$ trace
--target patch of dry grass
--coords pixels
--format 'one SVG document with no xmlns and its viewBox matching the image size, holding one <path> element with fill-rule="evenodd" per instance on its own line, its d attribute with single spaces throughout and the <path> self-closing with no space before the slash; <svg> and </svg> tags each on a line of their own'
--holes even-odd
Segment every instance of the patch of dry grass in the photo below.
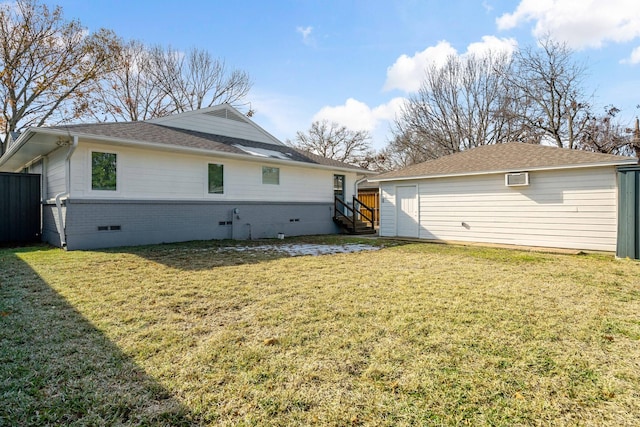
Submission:
<svg viewBox="0 0 640 427">
<path fill-rule="evenodd" d="M 380 251 L 293 258 L 270 252 L 220 252 L 216 241 L 97 252 L 67 252 L 45 248 L 0 252 L 0 261 L 12 269 L 2 273 L 0 358 L 11 366 L 3 368 L 1 396 L 13 409 L 0 412 L 0 418 L 27 424 L 60 419 L 72 411 L 75 424 L 109 424 L 114 420 L 125 424 L 308 425 L 638 425 L 640 421 L 640 263 L 595 255 L 567 256 L 492 249 L 378 241 L 388 246 Z M 57 410 L 53 395 L 69 392 L 77 402 Z M 51 373 L 33 372 L 48 355 L 54 359 L 44 363 Z M 30 413 L 41 406 L 50 408 L 47 417 Z M 85 389 L 94 397 L 83 400 L 77 395 Z M 333 243 L 347 240 L 333 237 L 317 240 Z"/>
</svg>

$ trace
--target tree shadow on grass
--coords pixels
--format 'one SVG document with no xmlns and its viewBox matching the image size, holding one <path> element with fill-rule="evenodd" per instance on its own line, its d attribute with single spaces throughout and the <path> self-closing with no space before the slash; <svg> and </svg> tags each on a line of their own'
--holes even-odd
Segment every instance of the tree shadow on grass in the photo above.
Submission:
<svg viewBox="0 0 640 427">
<path fill-rule="evenodd" d="M 42 279 L 12 251 L 4 250 L 0 254 L 0 426 L 59 425 L 168 425 L 175 426 L 199 424 L 187 408 L 171 396 L 170 392 L 149 376 Z"/>
</svg>

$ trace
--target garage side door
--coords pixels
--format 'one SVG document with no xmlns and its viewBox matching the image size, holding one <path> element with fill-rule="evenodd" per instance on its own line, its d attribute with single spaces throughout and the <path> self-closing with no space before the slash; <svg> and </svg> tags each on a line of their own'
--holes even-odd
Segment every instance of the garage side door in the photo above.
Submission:
<svg viewBox="0 0 640 427">
<path fill-rule="evenodd" d="M 398 186 L 396 189 L 396 204 L 397 232 L 397 236 L 406 237 L 419 237 L 419 226 L 417 188 L 416 186 Z"/>
</svg>

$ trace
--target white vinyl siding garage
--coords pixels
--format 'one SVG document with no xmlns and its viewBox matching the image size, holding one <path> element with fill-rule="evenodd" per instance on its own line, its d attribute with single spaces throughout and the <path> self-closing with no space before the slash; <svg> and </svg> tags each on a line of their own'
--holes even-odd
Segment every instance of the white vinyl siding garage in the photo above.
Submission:
<svg viewBox="0 0 640 427">
<path fill-rule="evenodd" d="M 530 186 L 505 187 L 504 173 L 484 175 L 423 179 L 417 181 L 419 210 L 419 237 L 425 239 L 506 244 L 611 251 L 616 250 L 617 216 L 617 193 L 615 167 L 594 167 L 530 172 Z M 384 236 L 397 236 L 397 190 L 410 182 L 380 182 L 382 196 L 380 234 Z"/>
<path fill-rule="evenodd" d="M 370 180 L 379 183 L 381 193 L 380 236 L 398 236 L 398 202 L 404 199 L 398 196 L 398 191 L 402 186 L 417 185 L 419 221 L 419 237 L 423 239 L 608 251 L 613 252 L 617 248 L 618 196 L 617 167 L 638 165 L 637 158 L 532 144 L 506 143 L 481 146 L 385 173 Z"/>
</svg>

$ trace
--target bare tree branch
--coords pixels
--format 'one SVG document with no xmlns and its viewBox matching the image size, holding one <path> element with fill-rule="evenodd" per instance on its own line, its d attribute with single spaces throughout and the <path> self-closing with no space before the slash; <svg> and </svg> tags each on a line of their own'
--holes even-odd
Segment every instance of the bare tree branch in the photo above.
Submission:
<svg viewBox="0 0 640 427">
<path fill-rule="evenodd" d="M 620 110 L 613 105 L 605 106 L 605 113 L 601 116 L 591 116 L 588 121 L 576 144 L 576 148 L 584 150 L 609 154 L 613 154 L 633 156 L 636 155 L 636 147 L 634 139 L 636 130 L 624 126 L 617 121 L 616 117 Z"/>
<path fill-rule="evenodd" d="M 175 50 L 170 47 L 164 48 L 157 46 L 151 49 L 151 70 L 153 82 L 166 96 L 173 112 L 180 112 L 192 110 L 223 103 L 234 105 L 246 97 L 252 85 L 249 75 L 245 71 L 235 70 L 228 72 L 224 61 L 214 58 L 210 52 L 194 48 L 184 54 Z"/>
<path fill-rule="evenodd" d="M 239 104 L 247 96 L 251 86 L 249 75 L 243 71 L 236 70 L 228 72 L 224 62 L 213 57 L 210 52 L 194 48 L 186 53 L 167 47 L 156 46 L 149 48 L 137 41 L 131 41 L 124 45 L 117 60 L 118 67 L 95 86 L 94 103 L 91 115 L 96 120 L 132 121 L 145 120 L 174 113 L 194 110 L 222 103 Z"/>
<path fill-rule="evenodd" d="M 0 7 L 0 92 L 2 107 L 2 142 L 0 146 L 0 153 L 4 153 L 9 134 L 29 126 L 59 123 L 76 119 L 86 112 L 88 104 L 85 100 L 88 87 L 115 66 L 113 59 L 119 47 L 116 36 L 107 29 L 89 35 L 78 21 L 65 21 L 60 7 L 52 10 L 34 0 L 18 0 L 13 4 L 3 3 Z"/>
<path fill-rule="evenodd" d="M 151 64 L 151 57 L 149 51 L 140 41 L 130 41 L 123 46 L 117 59 L 118 67 L 111 72 L 95 86 L 93 93 L 94 100 L 91 115 L 96 121 L 132 121 L 145 120 L 169 114 L 171 110 L 165 94 L 154 82 L 150 72 Z"/>
<path fill-rule="evenodd" d="M 301 150 L 306 151 L 331 159 L 338 160 L 343 162 L 360 166 L 366 168 L 372 161 L 374 154 L 370 144 L 370 134 L 366 131 L 362 130 L 356 131 L 350 130 L 346 127 L 334 122 L 330 123 L 326 120 L 312 122 L 310 129 L 306 132 L 297 131 L 295 142 L 288 141 L 289 144 Z"/>
<path fill-rule="evenodd" d="M 547 37 L 539 41 L 539 48 L 528 47 L 516 53 L 514 60 L 514 72 L 503 75 L 515 93 L 517 99 L 513 113 L 524 125 L 540 138 L 545 137 L 552 139 L 557 146 L 574 149 L 579 147 L 578 142 L 582 137 L 588 123 L 590 104 L 582 86 L 586 70 L 585 66 L 573 60 L 573 51 L 566 46 Z"/>
<path fill-rule="evenodd" d="M 512 138 L 513 128 L 510 115 L 505 114 L 512 99 L 507 96 L 508 92 L 503 83 L 501 75 L 508 72 L 511 66 L 510 58 L 505 54 L 488 54 L 483 56 L 471 56 L 463 58 L 451 56 L 443 66 L 432 65 L 426 71 L 422 86 L 417 94 L 409 98 L 395 122 L 394 138 L 388 147 L 387 153 L 403 151 L 399 161 L 418 162 L 450 154 L 476 146 L 504 142 Z"/>
</svg>

